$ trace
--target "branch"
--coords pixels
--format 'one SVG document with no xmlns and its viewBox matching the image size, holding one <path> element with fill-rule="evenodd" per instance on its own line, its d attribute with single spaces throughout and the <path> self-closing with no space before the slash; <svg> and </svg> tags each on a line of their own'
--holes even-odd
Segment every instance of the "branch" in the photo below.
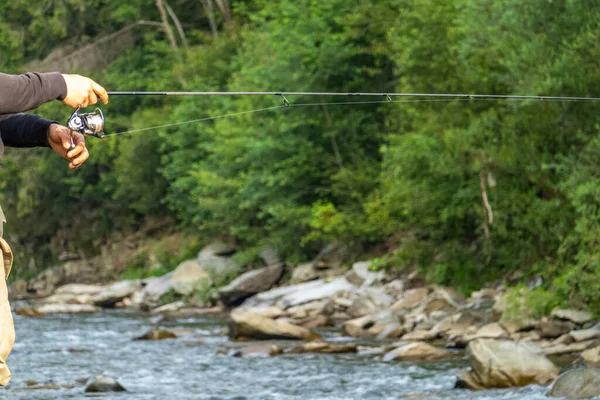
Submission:
<svg viewBox="0 0 600 400">
<path fill-rule="evenodd" d="M 169 15 L 173 21 L 175 25 L 183 44 L 186 50 L 190 50 L 189 49 L 184 31 L 181 23 L 177 16 L 173 11 L 169 4 L 165 2 L 164 4 Z"/>
<path fill-rule="evenodd" d="M 488 200 L 485 180 L 483 167 L 482 169 L 481 167 L 479 177 L 480 175 L 480 185 L 482 200 L 484 206 L 486 210 L 487 217 L 484 221 L 483 227 L 485 236 L 488 240 L 490 236 L 489 227 L 493 222 L 493 212 Z"/>
</svg>

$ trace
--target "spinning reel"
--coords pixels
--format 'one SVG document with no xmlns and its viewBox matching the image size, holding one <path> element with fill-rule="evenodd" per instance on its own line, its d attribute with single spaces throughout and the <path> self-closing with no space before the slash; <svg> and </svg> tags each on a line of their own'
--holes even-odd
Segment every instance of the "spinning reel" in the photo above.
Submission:
<svg viewBox="0 0 600 400">
<path fill-rule="evenodd" d="M 81 107 L 80 105 L 70 116 L 67 122 L 67 126 L 70 130 L 71 134 L 71 148 L 75 147 L 73 139 L 73 132 L 79 133 L 85 136 L 92 136 L 100 138 L 104 138 L 104 116 L 100 108 L 96 108 L 93 112 L 79 114 Z"/>
</svg>

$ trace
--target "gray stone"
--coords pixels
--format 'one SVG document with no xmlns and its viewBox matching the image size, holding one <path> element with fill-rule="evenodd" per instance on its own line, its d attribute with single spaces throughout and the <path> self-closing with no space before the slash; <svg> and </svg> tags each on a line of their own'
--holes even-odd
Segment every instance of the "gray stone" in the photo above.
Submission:
<svg viewBox="0 0 600 400">
<path fill-rule="evenodd" d="M 242 305 L 243 308 L 271 306 L 272 305 L 276 306 L 282 309 L 286 309 L 290 307 L 318 300 L 329 298 L 340 292 L 349 291 L 354 291 L 358 289 L 344 278 L 325 279 L 272 289 L 266 292 L 260 293 L 246 300 Z"/>
<path fill-rule="evenodd" d="M 369 287 L 363 289 L 358 297 L 353 300 L 347 312 L 351 317 L 357 318 L 377 311 L 389 307 L 393 302 L 393 298 L 379 288 L 373 288 Z"/>
<path fill-rule="evenodd" d="M 470 371 L 463 371 L 457 377 L 457 387 L 474 389 L 497 388 L 503 388 L 533 384 L 545 385 L 555 379 L 559 373 L 558 369 L 543 353 L 540 347 L 530 342 L 516 342 L 507 340 L 485 339 L 479 339 L 469 343 L 468 350 L 469 359 L 472 367 Z"/>
<path fill-rule="evenodd" d="M 135 293 L 132 297 L 133 303 L 138 305 L 143 309 L 148 310 L 157 306 L 161 297 L 173 288 L 171 280 L 172 272 L 159 277 L 155 277 L 145 280 L 145 285 L 142 290 Z"/>
<path fill-rule="evenodd" d="M 229 334 L 230 338 L 247 340 L 248 338 L 261 340 L 278 339 L 289 339 L 312 340 L 320 339 L 320 336 L 303 327 L 297 326 L 281 319 L 277 320 L 271 319 L 258 314 L 239 310 L 235 310 L 230 314 L 229 327 Z"/>
<path fill-rule="evenodd" d="M 596 339 L 600 338 L 600 323 L 599 323 L 588 329 L 574 330 L 569 333 L 573 338 L 577 342 L 589 340 Z"/>
<path fill-rule="evenodd" d="M 62 314 L 85 313 L 92 313 L 101 311 L 102 308 L 87 304 L 43 304 L 36 307 L 35 309 L 38 313 L 47 314 Z"/>
<path fill-rule="evenodd" d="M 273 247 L 267 247 L 260 251 L 259 255 L 263 262 L 264 262 L 265 266 L 270 266 L 279 264 L 283 263 L 277 252 Z"/>
<path fill-rule="evenodd" d="M 586 367 L 591 368 L 596 368 L 600 367 L 600 346 L 596 346 L 596 347 L 591 348 L 584 351 L 581 355 Z"/>
<path fill-rule="evenodd" d="M 59 287 L 55 290 L 55 294 L 89 295 L 93 296 L 99 293 L 105 289 L 105 287 L 100 285 L 81 284 L 77 284 L 73 283 L 74 284 L 67 284 Z"/>
<path fill-rule="evenodd" d="M 402 296 L 392 307 L 396 311 L 400 312 L 405 311 L 412 309 L 422 302 L 426 299 L 429 293 L 429 288 L 417 288 L 405 291 Z"/>
<path fill-rule="evenodd" d="M 545 318 L 540 321 L 538 325 L 538 329 L 542 338 L 551 339 L 559 337 L 567 333 L 571 332 L 575 326 L 572 322 L 568 321 L 550 320 Z"/>
<path fill-rule="evenodd" d="M 89 379 L 85 388 L 85 393 L 110 392 L 123 392 L 127 390 L 114 378 L 109 376 L 101 375 L 97 375 L 94 377 Z"/>
<path fill-rule="evenodd" d="M 438 348 L 424 342 L 413 342 L 404 344 L 387 353 L 383 357 L 383 361 L 390 361 L 394 360 L 401 361 L 437 361 L 447 359 L 452 357 L 452 354 L 446 350 Z"/>
<path fill-rule="evenodd" d="M 306 263 L 298 265 L 293 269 L 292 274 L 290 281 L 291 284 L 294 284 L 311 281 L 320 278 L 319 272 L 314 268 L 314 264 L 312 263 Z"/>
<path fill-rule="evenodd" d="M 219 296 L 224 305 L 229 307 L 238 305 L 249 297 L 256 294 L 270 289 L 274 284 L 278 282 L 282 275 L 285 268 L 281 263 L 264 268 L 247 272 L 234 279 L 229 285 L 219 289 Z"/>
<path fill-rule="evenodd" d="M 142 288 L 142 282 L 139 280 L 127 280 L 123 281 L 117 282 L 109 286 L 92 298 L 95 305 L 103 307 L 114 307 L 115 304 L 121 301 L 126 297 L 129 297 Z"/>
<path fill-rule="evenodd" d="M 551 316 L 552 317 L 557 319 L 570 321 L 578 325 L 582 325 L 592 320 L 592 315 L 585 311 L 569 309 L 556 309 L 552 311 Z"/>
<path fill-rule="evenodd" d="M 561 397 L 569 399 L 581 399 L 592 398 L 600 396 L 600 369 L 592 368 L 577 368 L 565 372 L 558 377 L 554 383 L 548 394 L 551 397 Z"/>
<path fill-rule="evenodd" d="M 212 280 L 211 276 L 204 265 L 197 260 L 188 260 L 181 263 L 172 273 L 170 277 L 172 288 L 175 292 L 184 295 L 190 295 L 197 287 L 202 282 L 207 282 L 209 285 Z"/>
<path fill-rule="evenodd" d="M 376 272 L 368 270 L 372 262 L 369 261 L 362 261 L 353 264 L 351 269 L 346 275 L 346 279 L 350 282 L 354 284 L 359 286 L 363 285 L 366 286 L 370 286 L 376 283 L 380 283 L 385 279 L 385 275 L 383 271 Z"/>
<path fill-rule="evenodd" d="M 197 259 L 202 260 L 208 258 L 212 256 L 229 256 L 235 253 L 236 248 L 234 244 L 221 241 L 214 241 L 208 245 L 203 248 L 198 254 Z"/>
</svg>

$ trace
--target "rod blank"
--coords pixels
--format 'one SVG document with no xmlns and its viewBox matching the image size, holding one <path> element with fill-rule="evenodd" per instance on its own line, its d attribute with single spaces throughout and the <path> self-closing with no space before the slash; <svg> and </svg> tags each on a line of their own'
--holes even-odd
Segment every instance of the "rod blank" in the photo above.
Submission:
<svg viewBox="0 0 600 400">
<path fill-rule="evenodd" d="M 427 93 L 380 93 L 358 92 L 246 92 L 242 91 L 234 92 L 213 92 L 191 91 L 108 91 L 109 96 L 339 96 L 356 97 L 360 96 L 365 97 L 382 97 L 386 98 L 397 97 L 443 98 L 493 99 L 552 100 L 577 101 L 586 101 L 595 102 L 600 101 L 600 97 L 564 96 L 529 95 L 467 94 Z"/>
</svg>

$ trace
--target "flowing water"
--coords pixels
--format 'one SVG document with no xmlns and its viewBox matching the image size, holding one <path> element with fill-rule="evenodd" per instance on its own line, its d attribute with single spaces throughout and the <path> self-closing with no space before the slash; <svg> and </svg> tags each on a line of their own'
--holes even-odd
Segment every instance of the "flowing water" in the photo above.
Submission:
<svg viewBox="0 0 600 400">
<path fill-rule="evenodd" d="M 8 389 L 0 389 L 0 398 L 15 399 L 69 399 L 90 398 L 139 400 L 144 399 L 220 399 L 264 399 L 268 400 L 291 399 L 399 399 L 408 398 L 466 400 L 471 399 L 526 400 L 545 399 L 546 388 L 536 386 L 507 390 L 472 391 L 453 389 L 455 373 L 467 365 L 465 360 L 442 363 L 422 364 L 399 362 L 381 362 L 368 355 L 286 355 L 268 358 L 238 358 L 215 354 L 228 343 L 222 321 L 209 318 L 196 318 L 160 323 L 167 329 L 183 328 L 191 331 L 185 339 L 154 341 L 133 341 L 132 338 L 145 332 L 152 325 L 151 317 L 119 311 L 86 315 L 54 315 L 39 319 L 16 317 L 17 341 L 8 362 L 14 376 Z M 115 377 L 128 389 L 127 393 L 84 394 L 83 386 L 76 381 L 102 372 Z M 27 380 L 33 380 L 41 384 L 75 385 L 74 388 L 27 390 Z M 338 337 L 331 340 L 343 340 Z"/>
</svg>

